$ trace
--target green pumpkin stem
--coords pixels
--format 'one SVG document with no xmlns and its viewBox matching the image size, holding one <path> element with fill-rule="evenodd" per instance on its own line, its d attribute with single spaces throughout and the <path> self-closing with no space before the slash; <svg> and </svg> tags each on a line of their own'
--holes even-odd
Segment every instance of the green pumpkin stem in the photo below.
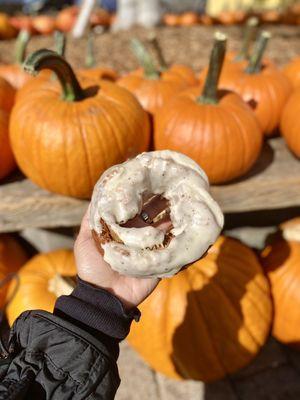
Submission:
<svg viewBox="0 0 300 400">
<path fill-rule="evenodd" d="M 202 104 L 218 104 L 218 94 L 217 96 L 218 88 L 218 84 L 224 60 L 226 49 L 226 45 L 227 39 L 226 35 L 220 32 L 216 32 L 214 36 L 214 43 L 213 48 L 211 52 L 209 65 L 204 87 L 202 94 L 198 99 L 198 102 Z"/>
<path fill-rule="evenodd" d="M 256 34 L 257 27 L 259 22 L 257 17 L 251 17 L 247 20 L 246 24 L 241 48 L 239 52 L 236 56 L 234 60 L 235 61 L 249 60 L 249 53 L 251 44 Z"/>
<path fill-rule="evenodd" d="M 262 61 L 265 50 L 271 35 L 268 31 L 262 31 L 257 41 L 252 55 L 251 55 L 249 63 L 246 69 L 246 72 L 250 74 L 255 74 L 260 72 L 262 68 Z"/>
<path fill-rule="evenodd" d="M 65 56 L 66 42 L 66 37 L 64 33 L 60 31 L 56 31 L 54 32 L 55 50 L 57 53 L 58 54 L 63 57 Z"/>
<path fill-rule="evenodd" d="M 94 35 L 92 30 L 90 30 L 89 34 L 88 34 L 86 51 L 85 64 L 86 68 L 91 68 L 95 67 L 96 63 L 94 53 Z"/>
<path fill-rule="evenodd" d="M 135 38 L 131 40 L 131 47 L 134 54 L 138 60 L 140 64 L 144 70 L 144 74 L 146 78 L 153 79 L 158 79 L 160 75 L 155 66 L 155 64 L 151 56 L 146 49 L 143 44 L 139 40 Z"/>
<path fill-rule="evenodd" d="M 33 75 L 37 75 L 40 70 L 49 69 L 55 73 L 61 85 L 62 89 L 62 96 L 63 100 L 68 101 L 77 101 L 82 100 L 85 96 L 83 90 L 80 85 L 77 79 L 73 70 L 69 64 L 64 58 L 53 51 L 45 49 L 41 49 L 29 55 L 25 61 L 23 65 L 24 70 L 29 73 Z"/>
<path fill-rule="evenodd" d="M 168 67 L 168 65 L 164 57 L 162 49 L 157 39 L 157 37 L 155 34 L 151 34 L 148 38 L 148 41 L 152 47 L 152 48 L 154 52 L 161 71 L 163 71 L 167 69 Z"/>
<path fill-rule="evenodd" d="M 23 61 L 24 62 L 26 50 L 27 46 L 31 36 L 28 30 L 21 30 L 18 35 L 16 42 L 15 49 L 15 60 L 16 64 L 18 64 L 22 65 Z"/>
</svg>

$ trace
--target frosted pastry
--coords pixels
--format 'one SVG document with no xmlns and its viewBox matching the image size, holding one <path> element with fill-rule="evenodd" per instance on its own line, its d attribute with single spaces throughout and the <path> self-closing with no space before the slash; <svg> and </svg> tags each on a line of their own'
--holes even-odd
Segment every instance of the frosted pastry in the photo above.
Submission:
<svg viewBox="0 0 300 400">
<path fill-rule="evenodd" d="M 135 158 L 110 168 L 101 176 L 94 189 L 91 202 L 90 217 L 90 227 L 93 231 L 93 235 L 104 255 L 104 259 L 113 269 L 121 274 L 137 277 L 168 277 L 174 275 L 183 267 L 199 259 L 216 240 L 219 235 L 224 223 L 223 215 L 218 205 L 210 195 L 207 176 L 197 163 L 181 153 L 166 150 L 143 153 Z M 160 195 L 167 201 L 171 228 L 166 232 L 150 224 L 140 228 L 131 228 L 122 226 L 137 215 L 142 214 L 145 200 L 154 195 Z"/>
</svg>

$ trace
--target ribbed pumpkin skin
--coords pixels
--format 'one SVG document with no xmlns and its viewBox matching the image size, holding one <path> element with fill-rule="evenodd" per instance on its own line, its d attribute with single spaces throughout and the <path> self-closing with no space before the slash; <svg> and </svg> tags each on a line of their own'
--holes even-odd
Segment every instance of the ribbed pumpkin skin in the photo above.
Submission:
<svg viewBox="0 0 300 400">
<path fill-rule="evenodd" d="M 95 85 L 95 81 L 86 79 L 79 80 L 83 88 L 94 87 L 98 94 L 76 102 L 69 102 L 61 100 L 61 89 L 56 81 L 48 82 L 46 88 L 40 85 L 31 93 L 18 99 L 12 113 L 10 121 L 10 134 L 13 151 L 21 169 L 33 182 L 48 190 L 62 194 L 82 198 L 90 197 L 94 185 L 103 171 L 113 165 L 124 161 L 128 158 L 148 149 L 150 134 L 150 128 L 147 114 L 129 92 L 110 82 L 104 81 Z"/>
<path fill-rule="evenodd" d="M 280 129 L 283 136 L 288 146 L 293 153 L 298 157 L 300 157 L 300 138 L 299 134 L 300 130 L 300 121 L 299 117 L 300 113 L 300 86 L 290 97 L 282 113 L 280 124 Z"/>
<path fill-rule="evenodd" d="M 16 284 L 13 280 L 9 286 L 8 295 L 9 302 L 6 310 L 9 323 L 12 325 L 15 319 L 23 312 L 27 310 L 40 309 L 52 312 L 56 299 L 56 295 L 49 290 L 49 281 L 57 274 L 65 276 L 76 276 L 76 267 L 73 252 L 70 250 L 58 250 L 52 252 L 39 254 L 27 262 L 18 272 L 19 280 L 19 284 L 16 291 Z"/>
<path fill-rule="evenodd" d="M 22 265 L 27 261 L 27 257 L 25 252 L 19 243 L 11 236 L 5 234 L 1 234 L 0 237 L 0 281 L 4 279 L 8 274 L 17 272 Z M 4 306 L 8 285 L 0 287 L 0 309 Z"/>
<path fill-rule="evenodd" d="M 290 81 L 294 88 L 296 88 L 300 87 L 300 57 L 296 57 L 298 58 L 293 59 L 290 63 L 285 66 L 282 71 L 287 77 Z"/>
<path fill-rule="evenodd" d="M 155 120 L 154 141 L 156 150 L 168 149 L 182 152 L 196 161 L 205 170 L 211 183 L 220 183 L 229 181 L 246 173 L 254 163 L 260 154 L 263 137 L 257 121 L 253 113 L 240 97 L 233 93 L 224 94 L 217 105 L 201 104 L 195 102 L 202 90 L 195 87 L 184 92 L 171 101 L 157 113 Z"/>
<path fill-rule="evenodd" d="M 271 289 L 274 305 L 274 318 L 272 332 L 274 337 L 283 343 L 294 346 L 300 349 L 300 260 L 300 242 L 294 241 L 286 241 L 283 239 L 276 241 L 265 248 L 261 255 L 262 263 L 267 273 L 271 283 Z"/>
<path fill-rule="evenodd" d="M 221 76 L 219 87 L 222 89 L 226 89 L 234 91 L 240 95 L 244 101 L 250 104 L 260 124 L 262 130 L 266 136 L 271 136 L 279 124 L 282 111 L 292 91 L 292 86 L 284 74 L 272 67 L 268 67 L 256 74 L 249 74 L 242 72 L 230 73 Z"/>
<path fill-rule="evenodd" d="M 128 339 L 131 344 L 152 368 L 172 378 L 201 380 L 205 382 L 214 381 L 247 365 L 255 356 L 265 342 L 269 332 L 271 322 L 272 308 L 268 284 L 256 257 L 250 249 L 233 239 L 221 237 L 204 258 L 172 278 L 162 280 L 148 299 L 139 306 L 142 314 L 141 321 L 137 324 L 133 324 Z"/>
<path fill-rule="evenodd" d="M 118 84 L 133 93 L 139 101 L 143 108 L 153 116 L 156 112 L 164 106 L 168 101 L 187 87 L 189 86 L 186 82 L 186 78 L 181 78 L 178 73 L 180 72 L 169 74 L 167 72 L 162 74 L 160 79 L 149 79 L 143 76 L 143 70 L 140 69 L 119 79 Z"/>
<path fill-rule="evenodd" d="M 13 171 L 16 165 L 9 140 L 9 134 L 8 130 L 9 120 L 9 114 L 4 111 L 0 110 L 0 155 L 1 153 L 0 160 L 0 180 L 6 176 Z"/>
<path fill-rule="evenodd" d="M 24 71 L 21 65 L 15 64 L 9 64 L 7 65 L 0 65 L 0 77 L 4 78 L 7 81 L 16 89 L 20 89 L 26 82 L 32 79 L 32 76 Z"/>
<path fill-rule="evenodd" d="M 0 77 L 0 109 L 6 111 L 6 112 L 10 112 L 14 104 L 15 98 L 15 90 L 9 82 L 4 79 Z"/>
</svg>

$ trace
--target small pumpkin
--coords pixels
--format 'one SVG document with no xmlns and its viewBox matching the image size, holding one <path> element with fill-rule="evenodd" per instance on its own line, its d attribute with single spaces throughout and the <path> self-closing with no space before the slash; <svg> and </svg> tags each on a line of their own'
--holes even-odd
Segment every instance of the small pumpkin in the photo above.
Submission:
<svg viewBox="0 0 300 400">
<path fill-rule="evenodd" d="M 214 46 L 211 54 L 209 70 L 204 87 L 204 89 L 197 87 L 189 89 L 175 97 L 157 112 L 155 120 L 154 138 L 155 150 L 167 149 L 181 152 L 192 158 L 205 170 L 211 183 L 221 183 L 229 181 L 246 173 L 252 166 L 259 156 L 262 145 L 262 133 L 253 112 L 237 94 L 230 92 L 218 91 L 218 82 L 224 59 L 226 43 L 226 37 L 220 33 L 216 33 Z"/>
<path fill-rule="evenodd" d="M 182 26 L 192 26 L 197 25 L 199 21 L 199 17 L 197 13 L 195 12 L 190 11 L 186 12 L 181 15 L 180 14 L 179 23 Z"/>
<path fill-rule="evenodd" d="M 61 295 L 67 295 L 72 292 L 73 286 L 69 280 L 64 280 L 64 277 L 74 277 L 76 274 L 76 267 L 73 252 L 69 250 L 57 250 L 47 253 L 41 253 L 29 260 L 18 272 L 18 281 L 12 281 L 9 287 L 7 298 L 8 299 L 6 311 L 8 319 L 10 325 L 12 325 L 16 318 L 23 312 L 28 310 L 41 309 L 52 313 L 56 299 Z"/>
<path fill-rule="evenodd" d="M 31 35 L 37 32 L 35 30 L 33 27 L 33 23 L 32 25 L 33 19 L 31 16 L 22 15 L 18 15 L 10 18 L 10 22 L 13 27 L 18 31 L 23 30 L 27 30 Z"/>
<path fill-rule="evenodd" d="M 56 19 L 56 25 L 57 29 L 63 32 L 70 32 L 73 27 L 78 16 L 79 12 L 79 8 L 76 6 L 73 6 L 65 8 L 58 13 Z"/>
<path fill-rule="evenodd" d="M 274 305 L 274 317 L 272 333 L 276 339 L 285 344 L 295 346 L 300 350 L 300 297 L 299 299 L 300 288 L 300 218 L 296 218 L 280 225 L 282 236 L 278 237 L 264 249 L 261 255 L 262 263 L 269 278 L 271 285 L 271 289 Z"/>
<path fill-rule="evenodd" d="M 39 15 L 35 17 L 34 16 L 32 23 L 34 29 L 39 33 L 45 35 L 49 35 L 53 33 L 56 27 L 56 23 L 54 18 L 50 16 L 46 15 Z"/>
<path fill-rule="evenodd" d="M 155 67 L 153 59 L 143 46 L 138 40 L 134 39 L 132 42 L 132 47 L 134 52 L 143 68 L 118 79 L 118 84 L 133 93 L 142 105 L 145 110 L 149 112 L 152 116 L 167 102 L 175 95 L 184 89 L 189 86 L 186 81 L 186 78 L 177 73 L 173 73 L 171 69 L 161 72 L 160 69 Z"/>
<path fill-rule="evenodd" d="M 171 278 L 162 280 L 152 294 L 139 307 L 143 316 L 138 324 L 133 324 L 128 339 L 131 345 L 153 369 L 175 379 L 190 379 L 210 382 L 219 379 L 244 367 L 255 357 L 267 339 L 272 319 L 272 304 L 268 282 L 253 251 L 236 240 L 224 236 L 219 238 L 203 259 L 194 263 L 190 267 Z"/>
<path fill-rule="evenodd" d="M 4 308 L 8 287 L 9 278 L 12 278 L 13 276 L 21 267 L 27 261 L 27 257 L 26 253 L 20 244 L 12 236 L 5 234 L 0 234 L 0 309 Z"/>
<path fill-rule="evenodd" d="M 180 24 L 180 15 L 177 14 L 167 13 L 163 15 L 163 21 L 165 25 L 173 27 L 175 26 L 179 26 Z"/>
<path fill-rule="evenodd" d="M 26 30 L 21 30 L 18 35 L 16 42 L 15 49 L 15 64 L 4 64 L 0 65 L 0 76 L 6 80 L 16 89 L 21 88 L 25 83 L 31 79 L 31 76 L 24 71 L 22 67 L 23 62 L 25 57 L 26 48 L 30 39 L 30 33 Z"/>
<path fill-rule="evenodd" d="M 292 84 L 294 88 L 300 88 L 300 57 L 297 57 L 295 58 L 283 68 L 282 72 L 285 74 Z"/>
<path fill-rule="evenodd" d="M 244 71 L 236 70 L 226 71 L 226 74 L 223 74 L 220 81 L 220 87 L 226 89 L 234 91 L 240 95 L 253 109 L 256 116 L 260 124 L 262 130 L 266 136 L 271 136 L 278 127 L 282 110 L 288 99 L 292 91 L 292 87 L 289 81 L 281 71 L 271 66 L 262 66 L 262 60 L 265 49 L 270 36 L 269 32 L 263 31 L 256 45 L 255 49 L 247 67 Z"/>
<path fill-rule="evenodd" d="M 148 117 L 136 99 L 126 90 L 108 81 L 96 81 L 92 79 L 77 79 L 70 65 L 58 54 L 49 50 L 39 50 L 28 57 L 25 63 L 26 70 L 35 74 L 44 69 L 49 69 L 56 74 L 57 79 L 47 83 L 47 87 L 41 85 L 26 96 L 19 98 L 14 106 L 10 121 L 10 135 L 12 147 L 18 164 L 23 172 L 34 182 L 45 189 L 62 194 L 82 198 L 90 198 L 94 185 L 104 170 L 113 165 L 124 161 L 128 158 L 148 149 L 150 135 L 150 129 Z"/>
<path fill-rule="evenodd" d="M 90 24 L 93 28 L 93 26 L 98 26 L 98 25 L 107 27 L 110 26 L 111 21 L 111 17 L 109 12 L 102 8 L 97 8 L 91 13 L 90 20 Z"/>
<path fill-rule="evenodd" d="M 288 100 L 283 110 L 280 123 L 280 128 L 282 135 L 291 151 L 298 157 L 300 157 L 300 139 L 299 135 L 300 129 L 300 122 L 299 118 L 300 112 L 300 87 L 294 91 Z"/>
<path fill-rule="evenodd" d="M 11 39 L 17 36 L 17 31 L 10 22 L 10 20 L 9 16 L 5 13 L 0 13 L 0 39 Z"/>
<path fill-rule="evenodd" d="M 14 157 L 12 151 L 9 139 L 9 134 L 8 130 L 9 122 L 9 114 L 4 111 L 0 109 L 0 155 L 1 153 L 0 160 L 0 180 L 8 175 L 15 169 L 16 165 Z"/>
</svg>

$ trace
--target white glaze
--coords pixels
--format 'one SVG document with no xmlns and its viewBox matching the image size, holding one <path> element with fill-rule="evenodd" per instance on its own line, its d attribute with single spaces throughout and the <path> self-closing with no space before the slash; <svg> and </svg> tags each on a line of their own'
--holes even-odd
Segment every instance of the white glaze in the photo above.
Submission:
<svg viewBox="0 0 300 400">
<path fill-rule="evenodd" d="M 112 241 L 102 245 L 105 260 L 115 270 L 124 275 L 150 277 L 154 276 L 161 277 L 172 276 L 184 266 L 199 259 L 216 240 L 223 226 L 223 215 L 218 205 L 209 194 L 209 184 L 205 173 L 194 161 L 180 153 L 166 150 L 139 154 L 136 158 L 110 168 L 101 177 L 95 186 L 91 202 L 90 221 L 90 227 L 100 235 L 102 231 L 101 218 L 108 225 L 111 231 L 115 232 L 123 243 Z M 174 236 L 166 248 L 154 250 L 148 249 L 162 244 L 164 240 L 164 232 L 152 226 L 141 228 L 126 228 L 119 225 L 126 222 L 141 212 L 142 200 L 147 194 L 160 194 L 168 200 L 170 205 L 170 217 L 173 227 L 171 232 Z"/>
</svg>

